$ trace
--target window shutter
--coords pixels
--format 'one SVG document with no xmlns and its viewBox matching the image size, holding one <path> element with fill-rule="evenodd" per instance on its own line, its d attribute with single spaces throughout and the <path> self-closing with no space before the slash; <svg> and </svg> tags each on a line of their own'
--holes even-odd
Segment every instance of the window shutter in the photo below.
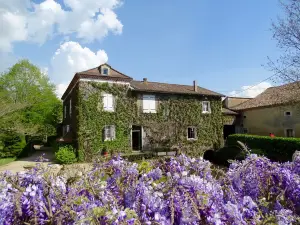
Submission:
<svg viewBox="0 0 300 225">
<path fill-rule="evenodd" d="M 107 110 L 112 111 L 113 111 L 113 96 L 110 94 L 108 94 L 107 97 Z"/>
<path fill-rule="evenodd" d="M 149 101 L 149 108 L 150 112 L 154 112 L 155 114 L 156 110 L 156 106 L 155 97 L 154 96 L 150 96 Z"/>
<path fill-rule="evenodd" d="M 155 96 L 149 95 L 143 95 L 143 112 L 148 112 L 146 113 L 153 112 L 155 113 L 156 111 L 156 107 Z"/>
<path fill-rule="evenodd" d="M 111 140 L 114 140 L 116 136 L 115 131 L 115 125 L 111 125 L 110 127 L 111 135 Z"/>
<path fill-rule="evenodd" d="M 148 96 L 143 96 L 143 110 L 144 112 L 148 112 L 149 110 L 149 103 Z"/>
<path fill-rule="evenodd" d="M 105 140 L 109 140 L 110 138 L 110 126 L 105 126 Z"/>
<path fill-rule="evenodd" d="M 70 117 L 72 114 L 72 102 L 70 98 L 70 103 L 69 108 L 70 106 L 69 111 Z"/>
</svg>

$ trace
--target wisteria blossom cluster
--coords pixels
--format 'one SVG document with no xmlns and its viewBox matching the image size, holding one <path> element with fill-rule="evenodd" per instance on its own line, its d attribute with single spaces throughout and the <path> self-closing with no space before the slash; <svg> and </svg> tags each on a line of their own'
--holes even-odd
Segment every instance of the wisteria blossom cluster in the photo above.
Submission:
<svg viewBox="0 0 300 225">
<path fill-rule="evenodd" d="M 200 158 L 196 159 L 182 155 L 177 157 L 157 160 L 140 164 L 129 162 L 120 157 L 116 157 L 107 162 L 97 163 L 88 172 L 67 179 L 50 171 L 52 166 L 44 167 L 40 165 L 29 171 L 13 175 L 9 173 L 2 174 L 0 181 L 0 224 L 142 224 L 212 224 L 221 225 L 225 224 L 236 225 L 274 224 L 285 225 L 300 224 L 300 157 L 296 157 L 293 162 L 283 164 L 272 162 L 266 158 L 253 155 L 248 156 L 245 161 L 232 163 L 227 172 L 214 170 L 209 162 Z"/>
</svg>

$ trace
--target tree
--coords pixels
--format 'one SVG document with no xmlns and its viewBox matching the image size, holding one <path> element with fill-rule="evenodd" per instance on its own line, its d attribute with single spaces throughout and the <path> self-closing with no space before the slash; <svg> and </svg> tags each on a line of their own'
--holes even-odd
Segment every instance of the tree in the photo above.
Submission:
<svg viewBox="0 0 300 225">
<path fill-rule="evenodd" d="M 60 100 L 55 96 L 55 86 L 50 82 L 48 77 L 41 72 L 39 68 L 32 64 L 27 60 L 21 60 L 0 76 L 0 101 L 4 106 L 0 111 L 0 129 L 3 131 L 13 131 L 21 134 L 38 135 L 53 135 L 56 131 L 56 126 L 61 118 L 62 105 Z"/>
<path fill-rule="evenodd" d="M 268 65 L 273 72 L 284 82 L 289 82 L 287 83 L 298 81 L 300 80 L 300 0 L 286 0 L 285 2 L 281 1 L 280 2 L 285 14 L 284 18 L 278 18 L 277 22 L 272 24 L 273 37 L 277 42 L 278 47 L 283 50 L 281 55 L 278 60 L 274 62 L 270 58 Z"/>
</svg>

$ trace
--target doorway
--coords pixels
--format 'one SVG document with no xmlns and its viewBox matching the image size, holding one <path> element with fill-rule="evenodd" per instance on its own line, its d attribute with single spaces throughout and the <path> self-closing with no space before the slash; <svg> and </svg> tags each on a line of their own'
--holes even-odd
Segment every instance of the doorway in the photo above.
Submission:
<svg viewBox="0 0 300 225">
<path fill-rule="evenodd" d="M 137 126 L 133 125 L 132 128 L 132 149 L 137 151 L 142 150 L 142 130 L 141 126 Z"/>
<path fill-rule="evenodd" d="M 224 140 L 226 140 L 229 135 L 234 134 L 235 134 L 235 125 L 224 125 L 223 130 Z"/>
</svg>

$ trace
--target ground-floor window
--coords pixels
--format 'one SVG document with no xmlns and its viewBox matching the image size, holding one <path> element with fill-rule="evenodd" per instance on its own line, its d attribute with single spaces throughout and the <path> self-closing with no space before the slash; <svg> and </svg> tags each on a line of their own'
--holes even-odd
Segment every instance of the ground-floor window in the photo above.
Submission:
<svg viewBox="0 0 300 225">
<path fill-rule="evenodd" d="M 110 141 L 115 139 L 115 125 L 106 125 L 104 128 L 104 141 Z"/>
<path fill-rule="evenodd" d="M 70 125 L 64 125 L 63 128 L 63 135 L 66 135 L 69 131 L 70 133 Z"/>
<path fill-rule="evenodd" d="M 286 129 L 286 137 L 294 137 L 295 136 L 294 131 L 293 129 Z"/>
<path fill-rule="evenodd" d="M 188 127 L 187 132 L 187 138 L 188 140 L 192 140 L 197 138 L 196 132 L 196 128 L 194 127 Z"/>
</svg>

